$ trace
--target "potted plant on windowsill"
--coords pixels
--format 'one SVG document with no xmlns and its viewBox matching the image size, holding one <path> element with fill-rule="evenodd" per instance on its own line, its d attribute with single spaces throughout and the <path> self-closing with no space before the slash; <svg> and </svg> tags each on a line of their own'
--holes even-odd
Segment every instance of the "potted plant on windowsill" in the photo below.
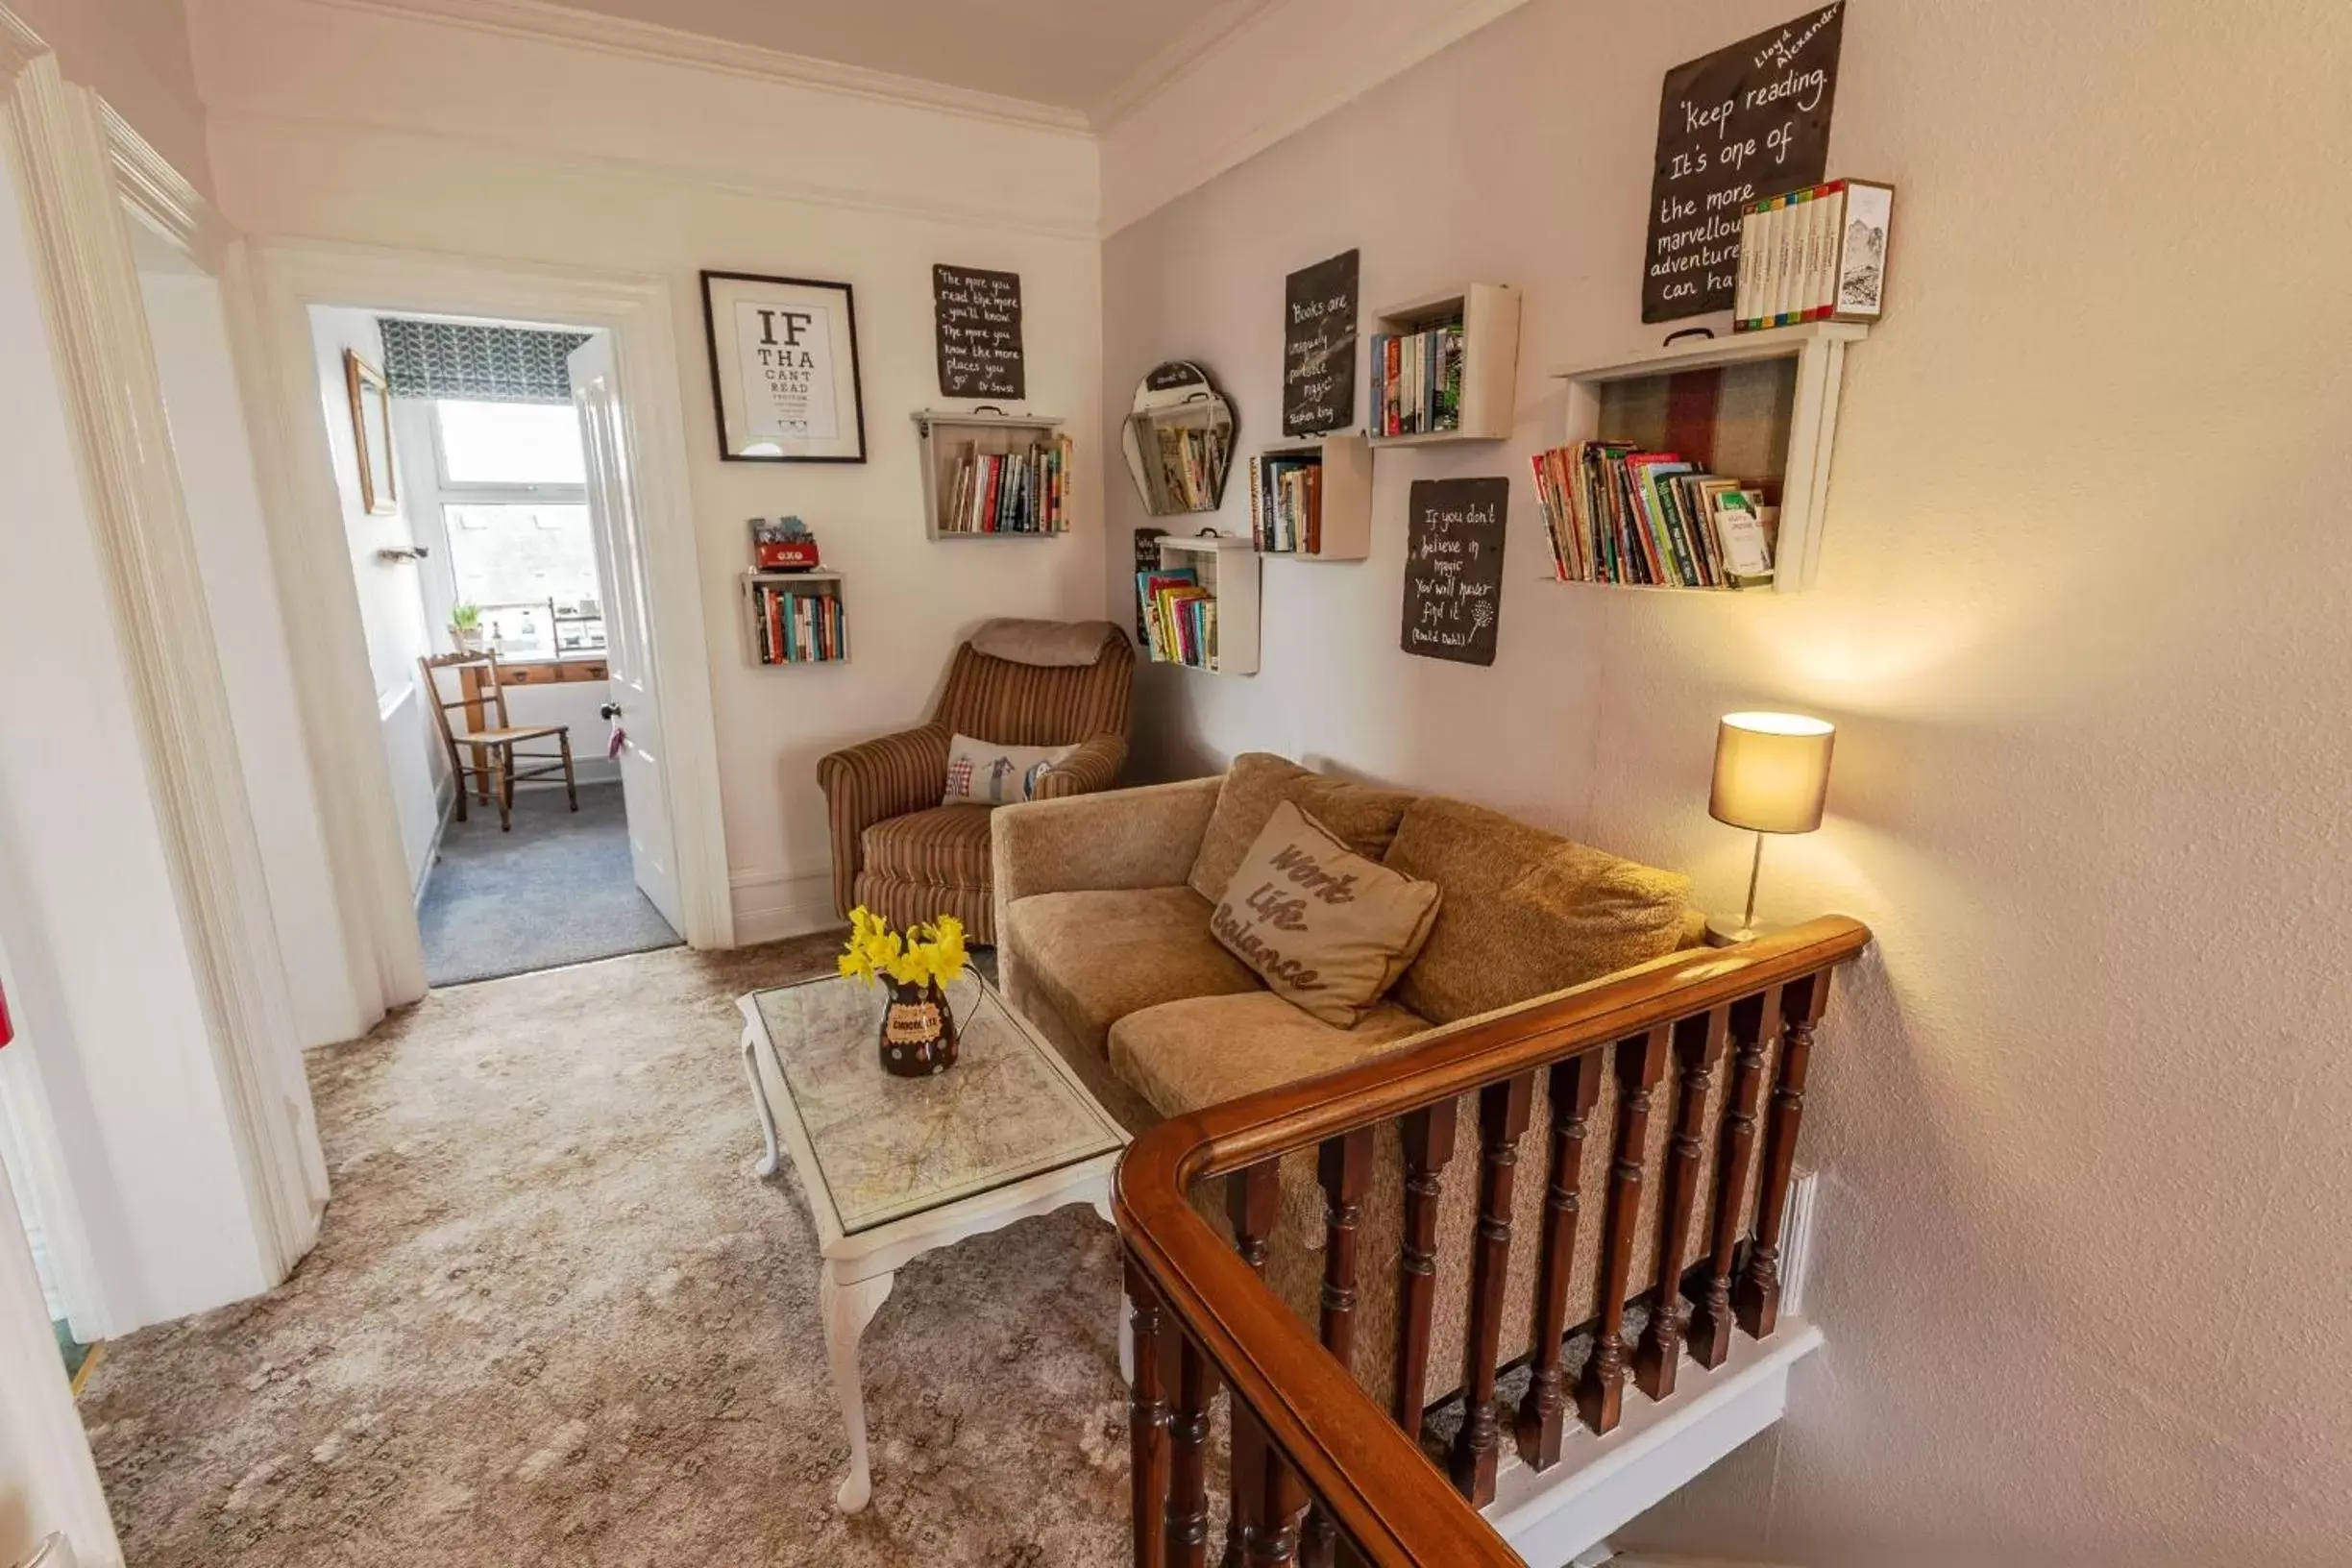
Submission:
<svg viewBox="0 0 2352 1568">
<path fill-rule="evenodd" d="M 450 618 L 450 631 L 454 650 L 463 653 L 480 652 L 484 648 L 479 606 L 469 601 L 453 605 Z"/>
</svg>

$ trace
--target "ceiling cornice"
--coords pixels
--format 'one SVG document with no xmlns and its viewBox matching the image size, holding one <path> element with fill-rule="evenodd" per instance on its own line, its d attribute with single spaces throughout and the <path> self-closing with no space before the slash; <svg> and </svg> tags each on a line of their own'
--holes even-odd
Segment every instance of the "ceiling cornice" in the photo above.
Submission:
<svg viewBox="0 0 2352 1568">
<path fill-rule="evenodd" d="M 1209 7 L 1192 25 L 1090 105 L 1089 118 L 1097 131 L 1119 120 L 1228 37 L 1247 28 L 1283 4 L 1285 0 L 1226 0 Z"/>
<path fill-rule="evenodd" d="M 733 43 L 659 25 L 579 11 L 539 0 L 302 0 L 325 8 L 439 22 L 482 33 L 567 44 L 636 60 L 651 59 L 773 83 L 782 83 L 1016 126 L 1083 135 L 1090 135 L 1090 122 L 1082 111 L 757 46 Z"/>
</svg>

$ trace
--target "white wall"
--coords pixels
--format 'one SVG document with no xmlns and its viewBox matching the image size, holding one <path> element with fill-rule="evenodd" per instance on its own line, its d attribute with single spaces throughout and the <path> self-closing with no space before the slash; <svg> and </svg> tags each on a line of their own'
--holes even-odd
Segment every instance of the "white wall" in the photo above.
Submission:
<svg viewBox="0 0 2352 1568">
<path fill-rule="evenodd" d="M 989 615 L 1099 615 L 1104 572 L 1098 511 L 1100 306 L 1094 145 L 1083 135 L 794 84 L 300 0 L 199 0 L 190 14 L 199 76 L 214 112 L 213 152 L 223 208 L 246 232 L 663 275 L 671 287 L 698 529 L 727 843 L 742 941 L 829 922 L 829 847 L 814 766 L 824 750 L 924 718 L 958 637 Z M 935 260 L 1015 270 L 1023 275 L 1031 411 L 1067 416 L 1081 454 L 1081 522 L 1074 537 L 1045 542 L 926 542 L 911 410 L 937 404 L 929 271 Z M 849 281 L 856 289 L 869 460 L 864 466 L 720 462 L 697 274 L 702 267 Z M 854 657 L 839 668 L 765 671 L 750 666 L 738 628 L 737 575 L 747 563 L 747 517 L 796 511 L 818 530 L 827 564 L 847 573 Z"/>
<path fill-rule="evenodd" d="M 38 1192 L 47 1228 L 83 1246 L 100 1302 L 88 1331 L 107 1335 L 238 1298 L 271 1285 L 257 1237 L 161 828 L 124 647 L 141 628 L 118 627 L 31 260 L 14 179 L 0 159 L 0 474 L 7 475 L 7 504 L 0 507 L 0 668 L 15 675 L 0 707 L 0 972 L 20 1035 L 7 1050 L 10 1093 L 38 1093 L 55 1138 L 60 1181 Z"/>
<path fill-rule="evenodd" d="M 142 253 L 141 283 L 187 509 L 204 572 L 204 586 L 236 732 L 240 763 L 255 822 L 299 1040 L 311 1046 L 348 1038 L 360 1006 L 350 986 L 340 917 L 328 869 L 315 788 L 303 744 L 284 621 L 268 567 L 269 551 L 217 280 Z"/>
<path fill-rule="evenodd" d="M 1526 457 L 1557 438 L 1563 404 L 1540 366 L 1603 360 L 1659 339 L 1639 324 L 1640 261 L 1662 72 L 1798 11 L 1784 0 L 1648 6 L 1537 0 L 1112 239 L 1105 254 L 1106 411 L 1157 358 L 1198 355 L 1226 381 L 1253 448 L 1276 430 L 1284 272 L 1360 245 L 1367 306 L 1474 279 L 1519 283 L 1527 294 L 1517 431 L 1495 447 L 1378 454 L 1374 556 L 1359 566 L 1266 562 L 1263 674 L 1253 681 L 1152 670 L 1142 704 L 1158 771 L 1184 773 L 1263 746 L 1478 799 L 1691 874 L 1715 908 L 1742 895 L 1748 841 L 1704 815 L 1714 719 L 1738 706 L 1809 709 L 1842 725 L 1827 827 L 1768 850 L 1763 913 L 1851 912 L 1874 927 L 1877 950 L 1843 981 L 1816 1061 L 1803 1156 L 1830 1173 L 1810 1305 L 1831 1335 L 1789 1419 L 1635 1534 L 1743 1559 L 1838 1563 L 2278 1564 L 2338 1561 L 2352 1531 L 2352 1358 L 2345 1354 L 2352 1114 L 2343 947 L 2352 575 L 2336 504 L 2352 414 L 2344 148 L 2352 145 L 2352 10 L 2310 0 L 2218 8 L 2096 2 L 1852 7 L 1847 27 L 1831 169 L 1898 184 L 1888 319 L 1850 358 L 1818 590 L 1804 595 L 1683 596 L 1550 586 Z M 1507 474 L 1513 484 L 1499 660 L 1484 671 L 1397 651 L 1403 509 L 1413 478 Z M 1125 481 L 1113 487 L 1115 603 L 1139 509 Z"/>
<path fill-rule="evenodd" d="M 311 316 L 321 407 L 327 429 L 378 705 L 380 724 L 411 886 L 420 891 L 429 868 L 449 784 L 447 761 L 421 688 L 417 659 L 435 650 L 414 564 L 378 559 L 377 550 L 412 543 L 409 520 L 399 511 L 379 515 L 365 510 L 359 486 L 356 436 L 351 413 L 344 353 L 351 350 L 380 371 L 384 359 L 375 312 L 357 308 L 313 306 Z M 406 485 L 422 457 L 402 450 L 395 436 L 396 493 Z"/>
</svg>

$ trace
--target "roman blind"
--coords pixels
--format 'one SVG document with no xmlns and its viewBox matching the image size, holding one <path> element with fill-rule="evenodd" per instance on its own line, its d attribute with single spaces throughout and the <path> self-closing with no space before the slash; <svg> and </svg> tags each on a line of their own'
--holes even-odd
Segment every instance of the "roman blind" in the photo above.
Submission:
<svg viewBox="0 0 2352 1568">
<path fill-rule="evenodd" d="M 573 398 L 566 356 L 589 339 L 586 334 L 555 331 L 476 325 L 395 317 L 380 318 L 389 389 L 395 397 L 512 403 L 569 404 Z"/>
</svg>

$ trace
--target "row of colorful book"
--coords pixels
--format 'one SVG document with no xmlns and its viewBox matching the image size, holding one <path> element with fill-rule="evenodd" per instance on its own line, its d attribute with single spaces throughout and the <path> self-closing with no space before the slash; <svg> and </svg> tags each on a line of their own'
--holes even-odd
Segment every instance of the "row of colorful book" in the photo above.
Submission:
<svg viewBox="0 0 2352 1568">
<path fill-rule="evenodd" d="M 982 453 L 968 442 L 959 464 L 948 508 L 940 525 L 943 533 L 981 534 L 993 533 L 1060 534 L 1069 528 L 1068 490 L 1073 442 L 1066 436 L 1031 445 L 1024 453 Z"/>
<path fill-rule="evenodd" d="M 1756 587 L 1770 582 L 1774 572 L 1769 513 L 1761 492 L 1735 479 L 1716 476 L 1672 453 L 1644 452 L 1629 441 L 1585 441 L 1537 453 L 1532 459 L 1535 482 L 1561 580 L 1708 589 Z"/>
<path fill-rule="evenodd" d="M 1409 334 L 1375 334 L 1370 341 L 1371 407 L 1376 434 L 1387 436 L 1431 433 L 1459 429 L 1464 327 L 1457 322 Z"/>
<path fill-rule="evenodd" d="M 1216 603 L 1213 594 L 1200 583 L 1194 568 L 1183 567 L 1139 572 L 1137 580 L 1149 658 L 1154 661 L 1182 664 L 1203 669 L 1213 668 L 1216 645 Z"/>
<path fill-rule="evenodd" d="M 1859 180 L 1838 180 L 1744 205 L 1733 306 L 1735 330 L 1753 331 L 1824 320 L 1870 322 L 1880 318 L 1894 187 Z"/>
<path fill-rule="evenodd" d="M 1319 553 L 1322 545 L 1321 525 L 1322 458 L 1316 453 L 1275 453 L 1253 457 L 1251 464 L 1251 532 L 1258 551 L 1274 553 Z"/>
<path fill-rule="evenodd" d="M 1219 503 L 1230 455 L 1230 430 L 1226 428 L 1156 424 L 1147 415 L 1137 415 L 1135 429 L 1146 456 L 1145 471 L 1153 492 L 1148 509 L 1155 515 L 1212 510 Z"/>
<path fill-rule="evenodd" d="M 763 666 L 841 661 L 848 656 L 843 602 L 837 594 L 798 592 L 788 586 L 755 582 L 752 592 L 758 660 Z"/>
</svg>

